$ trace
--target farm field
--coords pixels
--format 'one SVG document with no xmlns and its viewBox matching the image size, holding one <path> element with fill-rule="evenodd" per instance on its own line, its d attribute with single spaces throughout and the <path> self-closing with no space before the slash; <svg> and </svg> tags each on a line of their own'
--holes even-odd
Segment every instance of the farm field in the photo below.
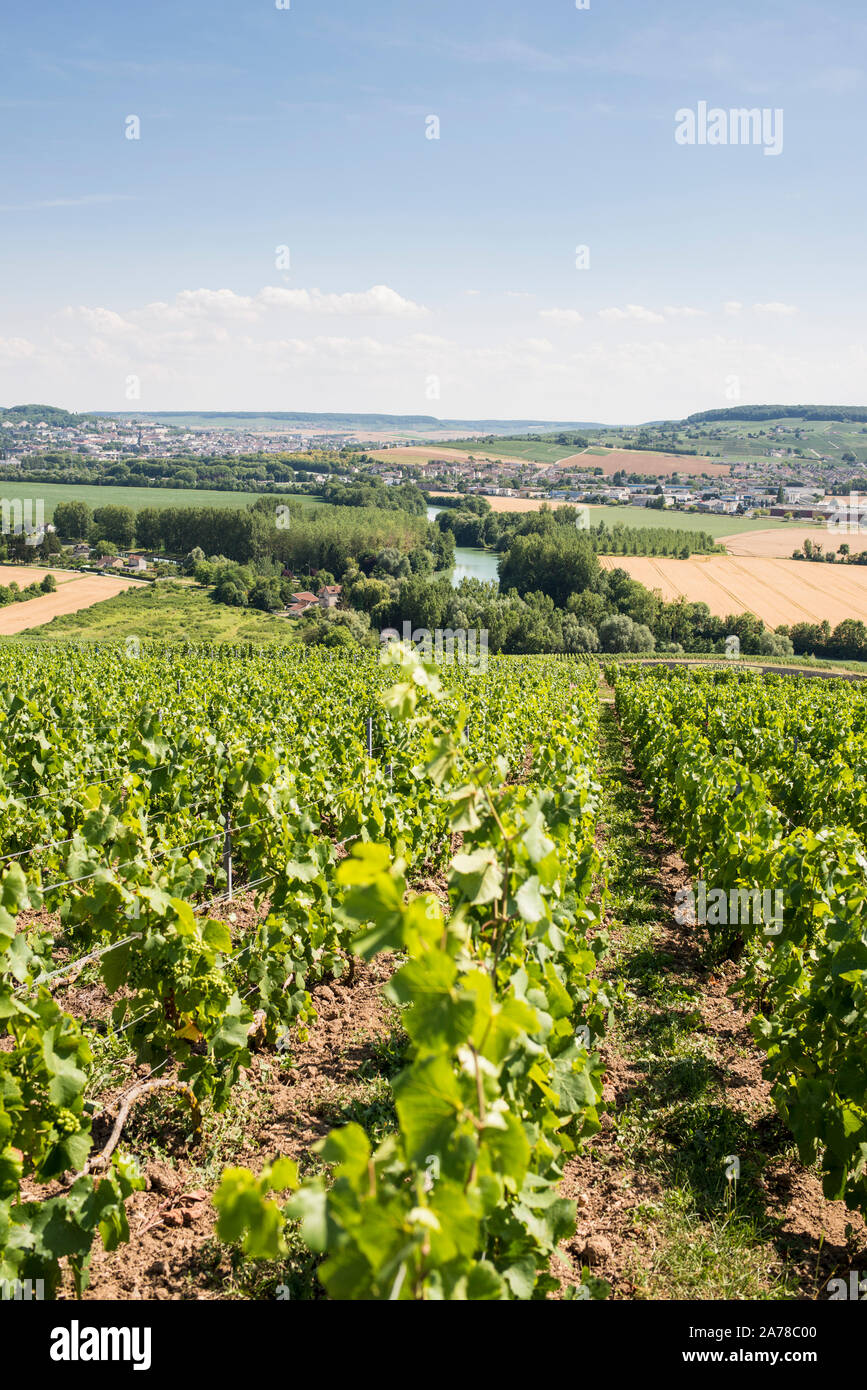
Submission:
<svg viewBox="0 0 867 1390">
<path fill-rule="evenodd" d="M 772 628 L 804 621 L 817 623 L 826 619 L 834 626 L 848 618 L 867 620 L 867 567 L 812 564 L 783 559 L 713 555 L 678 559 L 643 557 L 600 556 L 600 564 L 607 569 L 622 568 L 652 591 L 657 589 L 668 602 L 683 597 L 690 602 L 704 602 L 715 616 L 752 612 Z"/>
<path fill-rule="evenodd" d="M 574 449 L 570 446 L 547 441 L 534 441 L 505 437 L 502 444 L 503 452 L 497 452 L 497 444 L 480 440 L 476 446 L 465 439 L 442 445 L 451 453 L 452 459 L 457 452 L 480 457 L 501 458 L 507 456 L 514 460 L 538 463 L 545 466 L 554 464 L 573 453 Z"/>
<path fill-rule="evenodd" d="M 591 517 L 595 523 L 602 519 L 610 526 L 621 525 L 631 527 L 663 527 L 678 530 L 698 530 L 721 539 L 729 535 L 769 529 L 768 519 L 749 519 L 742 517 L 666 509 L 658 510 L 625 505 L 611 506 L 590 506 Z M 787 525 L 781 521 L 780 526 Z"/>
<path fill-rule="evenodd" d="M 545 504 L 541 499 L 487 496 L 486 500 L 490 503 L 492 511 L 506 513 L 521 513 L 539 510 Z M 440 492 L 430 492 L 431 498 L 453 495 Z"/>
<path fill-rule="evenodd" d="M 51 571 L 58 576 L 58 589 L 53 593 L 0 608 L 0 636 L 9 636 L 43 626 L 64 615 L 74 614 L 111 599 L 128 590 L 151 587 L 146 582 L 131 578 L 113 577 L 93 574 L 83 575 L 70 575 L 69 571 Z M 16 580 L 21 587 L 44 575 L 46 571 L 34 568 L 21 567 L 18 571 L 24 578 Z M 16 572 L 12 567 L 0 566 L 0 583 L 8 584 Z"/>
<path fill-rule="evenodd" d="M 642 450 L 594 448 L 565 456 L 556 465 L 554 471 L 568 471 L 583 467 L 601 467 L 606 478 L 622 471 L 666 477 L 678 472 L 683 477 L 707 475 L 712 477 L 729 475 L 730 468 L 728 464 L 715 463 L 705 457 L 670 454 Z"/>
<path fill-rule="evenodd" d="M 153 583 L 136 581 L 122 592 L 110 590 L 111 580 L 94 577 L 109 590 L 103 601 L 76 611 L 69 609 L 48 616 L 22 633 L 22 639 L 32 644 L 66 641 L 75 642 L 111 641 L 123 643 L 129 635 L 145 640 L 220 642 L 287 643 L 296 641 L 296 622 L 247 608 L 241 609 L 214 602 L 206 591 L 195 585 L 174 580 L 160 580 Z M 0 625 L 11 610 L 1 609 Z M 32 600 L 33 607 L 42 600 Z"/>
<path fill-rule="evenodd" d="M 861 458 L 867 442 L 864 423 L 812 420 L 793 416 L 767 420 L 726 420 L 698 423 L 684 428 L 690 435 L 690 444 L 703 450 L 711 457 L 722 454 L 731 459 L 766 462 L 770 450 L 800 449 L 806 458 L 821 456 L 836 459 L 849 450 Z"/>
<path fill-rule="evenodd" d="M 833 872 L 864 880 L 858 858 L 867 828 L 862 766 L 867 689 L 727 671 L 642 670 L 583 658 L 492 658 L 484 670 L 285 649 L 153 644 L 128 658 L 122 645 L 0 647 L 0 794 L 5 808 L 0 837 L 0 1078 L 6 1141 L 15 1154 L 0 1201 L 0 1275 L 44 1279 L 48 1298 L 257 1300 L 816 1299 L 867 1255 L 867 1186 L 859 1171 L 864 1029 L 839 1026 L 863 1003 L 840 954 L 860 940 L 863 891 L 834 896 Z M 758 893 L 782 883 L 771 919 L 705 917 L 691 875 L 701 863 L 709 893 L 720 882 Z M 730 857 L 747 821 L 756 841 L 747 866 Z M 75 1211 L 76 1243 L 54 1238 Z M 788 963 L 808 943 L 796 989 Z M 822 1006 L 802 1015 L 802 990 Z"/>
<path fill-rule="evenodd" d="M 705 456 L 672 454 L 658 451 L 610 448 L 602 445 L 591 445 L 577 452 L 568 446 L 542 441 L 512 440 L 505 438 L 501 449 L 486 443 L 472 449 L 465 440 L 454 446 L 442 446 L 440 455 L 434 452 L 429 457 L 466 461 L 472 456 L 510 461 L 537 462 L 552 472 L 601 467 L 604 476 L 609 477 L 621 470 L 665 477 L 677 472 L 684 476 L 706 473 L 710 476 L 727 476 L 731 470 L 728 464 L 715 463 Z"/>
<path fill-rule="evenodd" d="M 146 487 L 124 487 L 105 485 L 69 485 L 50 483 L 0 481 L 0 496 L 9 500 L 43 499 L 46 521 L 51 521 L 58 503 L 74 500 L 84 501 L 93 509 L 110 505 L 123 505 L 138 511 L 145 507 L 215 507 L 232 508 L 245 507 L 262 496 L 262 492 L 236 492 L 205 489 Z M 326 505 L 314 498 L 300 494 L 295 498 L 304 506 L 319 507 Z"/>
<path fill-rule="evenodd" d="M 386 463 L 397 464 L 423 464 L 433 461 L 440 461 L 452 464 L 459 462 L 467 462 L 472 458 L 501 460 L 505 462 L 521 463 L 527 461 L 518 454 L 513 455 L 503 450 L 498 450 L 493 446 L 485 445 L 475 449 L 451 449 L 442 444 L 428 446 L 420 445 L 401 446 L 389 449 L 366 451 L 374 458 Z"/>
<path fill-rule="evenodd" d="M 724 543 L 730 554 L 743 557 L 780 558 L 790 558 L 795 550 L 803 549 L 804 541 L 809 540 L 815 545 L 821 545 L 825 552 L 836 552 L 840 544 L 848 539 L 844 534 L 836 535 L 823 526 L 806 526 L 787 523 L 773 529 L 752 531 L 727 537 Z M 854 552 L 860 549 L 856 538 L 848 537 Z M 867 548 L 866 540 L 863 548 Z"/>
<path fill-rule="evenodd" d="M 35 566 L 5 563 L 0 563 L 0 586 L 8 586 L 13 583 L 17 583 L 20 588 L 24 588 L 35 582 L 40 581 L 48 574 L 53 575 L 58 584 L 79 579 L 80 575 L 68 569 L 40 565 Z"/>
</svg>

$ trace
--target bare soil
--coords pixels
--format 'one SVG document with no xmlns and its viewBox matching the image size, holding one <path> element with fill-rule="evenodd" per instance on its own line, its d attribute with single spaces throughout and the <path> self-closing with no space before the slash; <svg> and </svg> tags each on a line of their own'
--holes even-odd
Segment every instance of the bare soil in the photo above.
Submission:
<svg viewBox="0 0 867 1390">
<path fill-rule="evenodd" d="M 55 617 L 76 612 L 113 597 L 131 587 L 141 587 L 147 581 L 91 574 L 70 578 L 68 571 L 59 571 L 64 577 L 64 582 L 58 581 L 58 589 L 54 593 L 12 604 L 0 609 L 0 635 L 13 635 L 22 631 L 44 625 Z M 44 571 L 22 570 L 26 578 L 17 580 L 22 587 L 44 576 Z M 0 583 L 10 583 L 7 572 L 0 568 Z"/>
</svg>

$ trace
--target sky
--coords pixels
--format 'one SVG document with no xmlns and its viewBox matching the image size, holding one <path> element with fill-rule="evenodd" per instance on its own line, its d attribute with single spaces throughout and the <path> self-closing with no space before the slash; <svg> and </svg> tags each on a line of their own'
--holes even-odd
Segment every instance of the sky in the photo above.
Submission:
<svg viewBox="0 0 867 1390">
<path fill-rule="evenodd" d="M 0 194 L 0 404 L 43 402 L 73 409 L 358 411 L 482 418 L 632 423 L 732 405 L 769 402 L 867 404 L 864 255 L 867 14 L 862 0 L 734 0 L 710 7 L 691 0 L 531 0 L 153 0 L 133 7 L 111 0 L 45 1 L 5 11 Z M 764 112 L 764 126 L 739 132 L 738 109 Z"/>
</svg>

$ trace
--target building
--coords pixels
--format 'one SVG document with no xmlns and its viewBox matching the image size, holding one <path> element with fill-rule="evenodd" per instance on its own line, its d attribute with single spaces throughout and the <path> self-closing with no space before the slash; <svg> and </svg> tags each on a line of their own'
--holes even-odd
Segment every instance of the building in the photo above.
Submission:
<svg viewBox="0 0 867 1390">
<path fill-rule="evenodd" d="M 326 609 L 331 608 L 336 608 L 339 604 L 342 587 L 337 584 L 323 586 L 318 595 L 319 606 Z"/>
</svg>

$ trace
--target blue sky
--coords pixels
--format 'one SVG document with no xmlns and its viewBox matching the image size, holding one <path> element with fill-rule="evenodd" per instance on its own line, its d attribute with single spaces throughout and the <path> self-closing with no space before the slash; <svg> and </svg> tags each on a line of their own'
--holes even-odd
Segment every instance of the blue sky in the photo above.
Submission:
<svg viewBox="0 0 867 1390">
<path fill-rule="evenodd" d="M 0 104 L 4 153 L 0 213 L 4 274 L 0 326 L 0 401 L 41 400 L 77 408 L 279 408 L 634 421 L 745 401 L 867 403 L 863 255 L 867 17 L 857 1 L 752 0 L 705 8 L 690 0 L 592 0 L 585 11 L 569 0 L 438 0 L 292 0 L 288 10 L 266 0 L 154 1 L 138 6 L 50 1 L 9 11 L 4 21 L 7 67 Z M 709 107 L 782 109 L 783 151 L 768 157 L 760 145 L 678 145 L 675 112 Z M 589 269 L 576 269 L 576 246 L 589 246 Z M 129 115 L 140 121 L 140 139 L 124 135 Z M 439 139 L 425 138 L 431 115 L 439 119 Z M 277 265 L 278 246 L 289 246 L 290 265 Z"/>
</svg>

